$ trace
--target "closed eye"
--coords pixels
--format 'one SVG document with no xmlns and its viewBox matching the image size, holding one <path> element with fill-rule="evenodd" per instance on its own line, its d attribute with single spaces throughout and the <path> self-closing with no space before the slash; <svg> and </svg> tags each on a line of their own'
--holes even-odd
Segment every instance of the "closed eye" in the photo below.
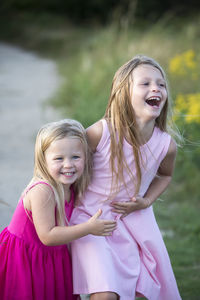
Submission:
<svg viewBox="0 0 200 300">
<path fill-rule="evenodd" d="M 166 87 L 165 83 L 160 83 L 159 85 L 162 87 Z"/>
</svg>

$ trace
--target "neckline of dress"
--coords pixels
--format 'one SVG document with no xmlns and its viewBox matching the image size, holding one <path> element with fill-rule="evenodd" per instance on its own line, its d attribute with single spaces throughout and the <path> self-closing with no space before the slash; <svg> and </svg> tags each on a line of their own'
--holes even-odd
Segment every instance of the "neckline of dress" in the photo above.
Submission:
<svg viewBox="0 0 200 300">
<path fill-rule="evenodd" d="M 151 137 L 149 138 L 147 142 L 140 146 L 140 148 L 142 148 L 150 145 L 151 144 L 155 134 L 157 130 L 157 127 L 155 126 L 152 133 Z M 130 147 L 132 148 L 132 145 L 125 139 L 124 139 L 126 144 Z"/>
</svg>

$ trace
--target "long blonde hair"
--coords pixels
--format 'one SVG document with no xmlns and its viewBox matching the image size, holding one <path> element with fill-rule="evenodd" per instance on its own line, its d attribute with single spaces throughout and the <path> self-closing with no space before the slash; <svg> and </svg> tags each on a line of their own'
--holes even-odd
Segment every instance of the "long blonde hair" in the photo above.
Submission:
<svg viewBox="0 0 200 300">
<path fill-rule="evenodd" d="M 91 176 L 92 164 L 92 155 L 88 145 L 85 129 L 83 127 L 79 122 L 71 119 L 66 119 L 56 122 L 49 123 L 43 126 L 39 131 L 36 138 L 35 148 L 34 171 L 33 178 L 31 183 L 41 179 L 45 181 L 51 185 L 54 191 L 56 204 L 56 220 L 59 225 L 65 225 L 67 221 L 65 215 L 65 204 L 63 184 L 55 181 L 49 173 L 46 165 L 45 152 L 49 147 L 53 141 L 61 139 L 65 137 L 75 137 L 79 139 L 83 145 L 85 160 L 84 170 L 82 176 L 73 184 L 76 195 L 83 194 L 87 187 L 90 181 Z"/>
<path fill-rule="evenodd" d="M 170 107 L 169 94 L 169 90 L 165 73 L 161 66 L 156 61 L 149 57 L 142 55 L 138 55 L 133 58 L 120 67 L 115 74 L 113 79 L 110 96 L 104 117 L 107 121 L 109 127 L 111 138 L 111 151 L 110 162 L 113 180 L 111 189 L 117 191 L 119 182 L 122 181 L 126 186 L 123 175 L 123 171 L 125 167 L 135 186 L 135 195 L 137 195 L 141 184 L 141 169 L 140 162 L 141 158 L 140 147 L 141 139 L 137 126 L 134 110 L 132 106 L 130 92 L 133 81 L 133 70 L 142 64 L 150 65 L 158 69 L 166 83 L 167 98 L 163 108 L 159 116 L 155 121 L 155 125 L 163 131 L 167 131 L 167 118 Z M 136 179 L 134 176 L 124 157 L 123 150 L 123 141 L 127 135 L 132 146 L 136 168 Z M 115 166 L 115 160 L 117 160 L 117 169 Z"/>
</svg>

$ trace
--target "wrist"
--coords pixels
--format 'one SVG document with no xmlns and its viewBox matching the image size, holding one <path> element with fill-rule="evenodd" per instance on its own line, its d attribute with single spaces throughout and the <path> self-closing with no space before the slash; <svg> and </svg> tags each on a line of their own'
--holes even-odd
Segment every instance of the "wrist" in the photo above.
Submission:
<svg viewBox="0 0 200 300">
<path fill-rule="evenodd" d="M 85 222 L 86 236 L 88 234 L 92 234 L 92 231 L 93 227 L 91 222 L 90 219 L 89 220 Z"/>
<path fill-rule="evenodd" d="M 151 206 L 151 203 L 149 198 L 145 197 L 144 200 L 145 198 L 145 208 L 147 208 Z"/>
</svg>

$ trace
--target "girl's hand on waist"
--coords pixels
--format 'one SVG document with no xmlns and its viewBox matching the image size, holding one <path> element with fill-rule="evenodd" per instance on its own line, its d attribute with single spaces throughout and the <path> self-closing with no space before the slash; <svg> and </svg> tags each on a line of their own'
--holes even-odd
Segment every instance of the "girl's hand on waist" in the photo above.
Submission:
<svg viewBox="0 0 200 300">
<path fill-rule="evenodd" d="M 100 208 L 87 222 L 90 228 L 90 232 L 89 233 L 94 235 L 101 236 L 107 236 L 111 235 L 114 230 L 115 230 L 117 225 L 116 221 L 111 220 L 107 220 L 99 219 L 102 213 L 102 211 Z"/>
<path fill-rule="evenodd" d="M 135 197 L 133 197 L 130 201 L 122 202 L 114 202 L 114 201 L 110 204 L 112 208 L 112 212 L 114 212 L 120 214 L 121 214 L 121 219 L 125 217 L 131 213 L 137 210 L 144 209 L 150 206 L 150 202 L 148 198 L 144 198 L 139 196 Z"/>
</svg>

